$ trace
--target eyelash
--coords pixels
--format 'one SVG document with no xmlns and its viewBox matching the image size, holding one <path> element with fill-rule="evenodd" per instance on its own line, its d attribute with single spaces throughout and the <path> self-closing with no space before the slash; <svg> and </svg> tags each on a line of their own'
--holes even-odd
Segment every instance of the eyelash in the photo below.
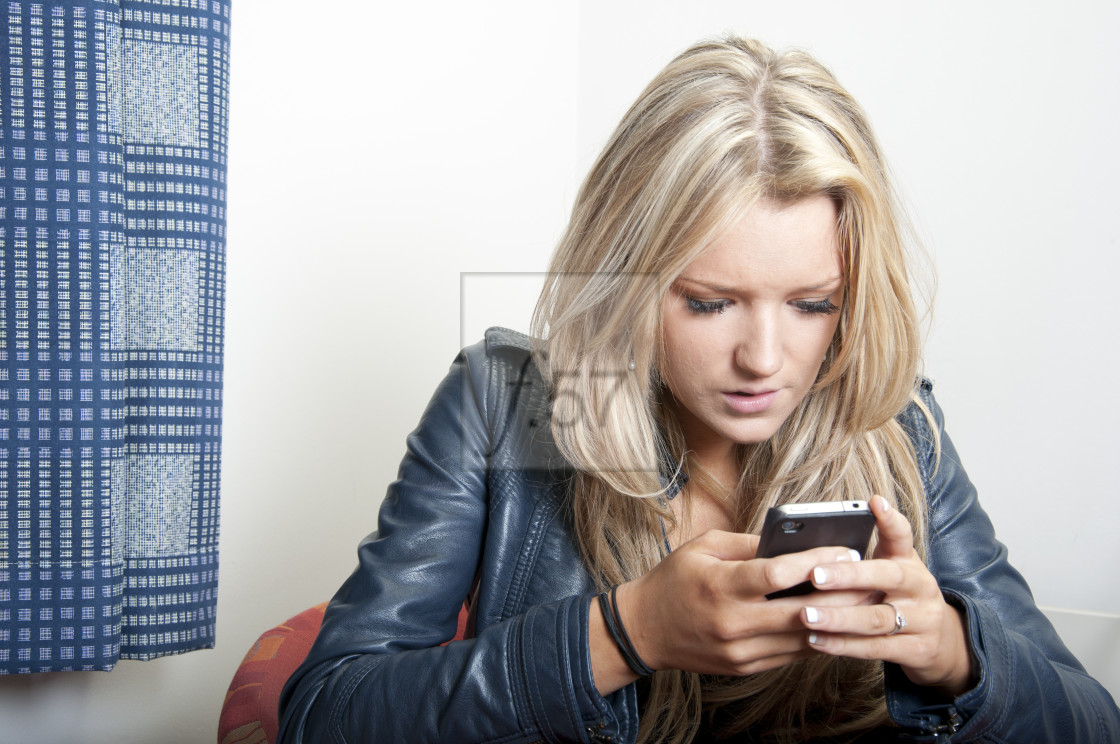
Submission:
<svg viewBox="0 0 1120 744">
<path fill-rule="evenodd" d="M 721 314 L 729 307 L 730 302 L 726 300 L 706 301 L 686 296 L 684 297 L 689 312 L 695 315 Z M 802 313 L 814 315 L 830 315 L 839 311 L 839 307 L 826 299 L 817 301 L 797 301 L 793 303 L 794 307 Z"/>
<path fill-rule="evenodd" d="M 816 301 L 798 301 L 793 304 L 800 311 L 809 314 L 830 315 L 838 312 L 839 307 L 827 299 Z"/>
<path fill-rule="evenodd" d="M 686 296 L 685 299 L 689 312 L 695 315 L 701 315 L 721 313 L 728 307 L 729 302 L 725 300 L 709 301 L 705 301 Z"/>
</svg>

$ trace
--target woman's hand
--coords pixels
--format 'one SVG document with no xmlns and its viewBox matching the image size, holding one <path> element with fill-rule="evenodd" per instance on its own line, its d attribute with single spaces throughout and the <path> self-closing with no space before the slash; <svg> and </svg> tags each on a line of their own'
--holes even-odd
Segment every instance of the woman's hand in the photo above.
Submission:
<svg viewBox="0 0 1120 744">
<path fill-rule="evenodd" d="M 809 638 L 812 647 L 824 653 L 855 658 L 878 659 L 899 664 L 909 679 L 917 684 L 942 688 L 951 695 L 961 694 L 971 686 L 973 679 L 972 663 L 965 637 L 963 614 L 946 603 L 937 583 L 914 550 L 912 530 L 907 520 L 881 496 L 875 496 L 869 504 L 877 520 L 879 540 L 872 559 L 856 564 L 821 565 L 813 570 L 812 582 L 821 592 L 805 603 L 801 618 L 804 626 L 811 630 Z M 816 599 L 838 590 L 846 595 L 853 590 L 880 592 L 879 604 L 861 607 L 827 607 L 816 603 Z"/>
<path fill-rule="evenodd" d="M 639 656 L 653 669 L 678 669 L 705 674 L 744 675 L 778 667 L 812 654 L 800 614 L 807 602 L 823 608 L 848 607 L 877 600 L 877 592 L 860 589 L 822 592 L 806 596 L 767 600 L 764 595 L 806 581 L 815 568 L 835 569 L 860 557 L 846 548 L 828 547 L 765 559 L 755 559 L 758 536 L 712 530 L 680 546 L 648 573 L 617 588 L 617 602 L 620 616 Z M 596 686 L 603 694 L 618 689 L 635 679 L 608 635 L 597 602 L 592 603 L 590 621 L 592 666 Z"/>
</svg>

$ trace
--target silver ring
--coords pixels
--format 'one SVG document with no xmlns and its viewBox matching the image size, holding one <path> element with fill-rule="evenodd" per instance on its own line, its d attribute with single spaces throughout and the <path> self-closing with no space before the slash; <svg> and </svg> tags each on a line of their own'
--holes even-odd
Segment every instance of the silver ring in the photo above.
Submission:
<svg viewBox="0 0 1120 744">
<path fill-rule="evenodd" d="M 883 602 L 881 603 L 891 608 L 895 614 L 895 627 L 885 635 L 895 635 L 904 629 L 907 625 L 907 620 L 895 606 L 889 602 Z"/>
</svg>

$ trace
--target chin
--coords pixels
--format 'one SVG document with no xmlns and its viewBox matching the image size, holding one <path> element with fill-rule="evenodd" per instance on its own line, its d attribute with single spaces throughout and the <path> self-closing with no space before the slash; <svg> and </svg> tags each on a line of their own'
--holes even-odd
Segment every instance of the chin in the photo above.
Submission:
<svg viewBox="0 0 1120 744">
<path fill-rule="evenodd" d="M 756 444 L 769 440 L 777 431 L 780 426 L 781 422 L 768 421 L 753 422 L 747 426 L 740 424 L 736 426 L 728 427 L 724 434 L 726 438 L 738 444 Z"/>
</svg>

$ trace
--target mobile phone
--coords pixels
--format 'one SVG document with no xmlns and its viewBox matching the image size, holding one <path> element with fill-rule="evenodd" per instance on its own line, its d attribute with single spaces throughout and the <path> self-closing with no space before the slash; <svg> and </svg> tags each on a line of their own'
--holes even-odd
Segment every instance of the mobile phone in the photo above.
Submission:
<svg viewBox="0 0 1120 744">
<path fill-rule="evenodd" d="M 863 555 L 867 549 L 875 523 L 875 518 L 866 501 L 858 500 L 783 504 L 768 510 L 761 533 L 757 557 L 771 557 L 826 546 L 848 547 Z M 809 581 L 768 595 L 768 599 L 809 593 L 813 588 Z"/>
</svg>

